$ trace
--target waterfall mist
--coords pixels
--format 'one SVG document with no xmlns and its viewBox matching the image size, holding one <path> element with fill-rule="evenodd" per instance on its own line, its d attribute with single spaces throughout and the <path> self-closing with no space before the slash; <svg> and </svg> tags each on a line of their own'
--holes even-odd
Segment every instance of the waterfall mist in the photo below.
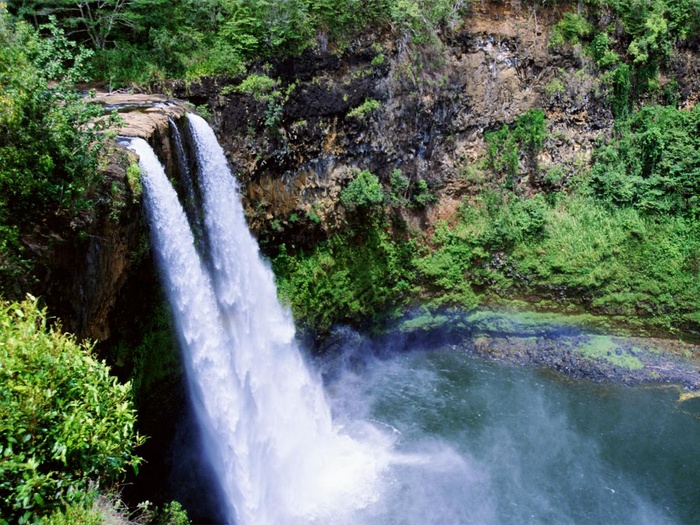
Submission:
<svg viewBox="0 0 700 525">
<path fill-rule="evenodd" d="M 292 317 L 277 299 L 273 276 L 246 225 L 237 186 L 211 128 L 200 117 L 188 115 L 199 214 L 187 216 L 158 159 L 145 141 L 133 138 L 128 146 L 139 155 L 153 246 L 174 317 L 201 447 L 216 480 L 223 520 L 240 525 L 379 525 L 569 523 L 691 523 L 697 514 L 700 495 L 692 482 L 700 466 L 700 423 L 670 409 L 668 398 L 650 393 L 626 397 L 624 389 L 607 389 L 604 397 L 591 388 L 557 382 L 535 370 L 511 367 L 470 357 L 450 346 L 448 339 L 414 341 L 390 335 L 374 341 L 347 329 L 330 352 L 310 367 L 295 342 Z M 203 231 L 197 241 L 192 231 Z"/>
<path fill-rule="evenodd" d="M 203 261 L 196 248 L 191 225 L 158 159 L 145 141 L 133 138 L 128 147 L 139 155 L 154 250 L 175 320 L 194 409 L 201 431 L 204 451 L 220 485 L 227 522 L 248 525 L 343 522 L 352 510 L 371 504 L 377 498 L 379 478 L 387 462 L 388 440 L 369 425 L 354 426 L 353 431 L 363 434 L 361 440 L 334 426 L 320 378 L 310 371 L 294 341 L 294 326 L 290 313 L 278 303 L 272 270 L 260 258 L 258 247 L 246 225 L 236 184 L 211 128 L 200 117 L 188 115 L 196 155 L 209 260 Z"/>
</svg>

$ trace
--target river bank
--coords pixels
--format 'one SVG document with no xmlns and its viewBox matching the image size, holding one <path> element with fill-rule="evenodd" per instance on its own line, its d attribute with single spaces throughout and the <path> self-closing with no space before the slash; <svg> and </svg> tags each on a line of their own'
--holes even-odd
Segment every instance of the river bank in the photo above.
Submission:
<svg viewBox="0 0 700 525">
<path fill-rule="evenodd" d="M 458 351 L 518 365 L 546 367 L 567 377 L 587 379 L 596 382 L 613 382 L 627 385 L 648 384 L 675 385 L 691 391 L 700 390 L 700 345 L 676 339 L 657 337 L 642 337 L 610 332 L 591 325 L 589 317 L 527 311 L 514 311 L 491 309 L 436 311 L 422 309 L 408 312 L 400 319 L 390 322 L 370 341 L 357 337 L 354 331 L 344 328 L 336 328 L 320 347 L 326 355 L 340 354 L 342 348 L 355 347 L 354 356 L 375 352 L 374 348 L 419 348 L 449 345 Z"/>
</svg>

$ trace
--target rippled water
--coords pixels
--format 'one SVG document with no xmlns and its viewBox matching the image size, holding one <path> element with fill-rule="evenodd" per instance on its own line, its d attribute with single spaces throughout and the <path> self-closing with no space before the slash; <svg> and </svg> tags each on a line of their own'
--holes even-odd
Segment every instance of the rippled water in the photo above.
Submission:
<svg viewBox="0 0 700 525">
<path fill-rule="evenodd" d="M 350 430 L 355 421 L 368 421 L 394 436 L 396 459 L 384 476 L 379 502 L 354 516 L 354 523 L 398 524 L 525 523 L 696 523 L 700 514 L 700 423 L 695 412 L 700 412 L 700 399 L 679 403 L 677 389 L 654 387 L 626 387 L 563 379 L 549 371 L 503 364 L 470 356 L 454 347 L 375 349 L 382 357 L 349 353 L 324 364 L 335 421 L 346 421 Z"/>
</svg>

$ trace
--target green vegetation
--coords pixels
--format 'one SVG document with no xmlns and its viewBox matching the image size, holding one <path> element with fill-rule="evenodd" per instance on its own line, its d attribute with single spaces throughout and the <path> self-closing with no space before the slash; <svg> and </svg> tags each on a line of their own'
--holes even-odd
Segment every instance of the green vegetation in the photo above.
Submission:
<svg viewBox="0 0 700 525">
<path fill-rule="evenodd" d="M 86 57 L 91 54 L 69 41 L 53 21 L 41 29 L 49 33 L 44 39 L 27 24 L 12 20 L 0 5 L 0 287 L 6 292 L 19 297 L 28 287 L 33 261 L 25 253 L 19 238 L 46 220 L 62 223 L 80 223 L 91 210 L 93 200 L 99 192 L 104 191 L 103 182 L 98 175 L 99 155 L 105 143 L 103 129 L 112 121 L 104 121 L 96 125 L 89 125 L 102 110 L 82 97 L 71 87 L 73 82 L 83 78 Z"/>
<path fill-rule="evenodd" d="M 563 16 L 561 21 L 555 25 L 550 40 L 550 45 L 555 46 L 562 45 L 566 43 L 575 45 L 580 44 L 580 39 L 591 36 L 594 31 L 593 25 L 583 16 L 579 13 L 567 12 Z"/>
<path fill-rule="evenodd" d="M 584 47 L 584 53 L 592 58 L 601 75 L 601 79 L 607 90 L 608 99 L 616 117 L 626 117 L 643 96 L 674 97 L 672 92 L 664 91 L 659 82 L 659 74 L 664 68 L 677 44 L 697 36 L 700 32 L 700 3 L 696 0 L 664 0 L 652 2 L 643 0 L 610 1 L 588 0 L 585 10 L 576 12 L 565 13 L 562 19 L 555 27 L 550 42 L 551 46 L 571 45 Z M 607 14 L 614 14 L 615 20 L 611 21 Z"/>
<path fill-rule="evenodd" d="M 316 43 L 319 35 L 329 38 L 343 48 L 351 38 L 370 26 L 391 25 L 397 30 L 404 32 L 417 42 L 431 40 L 440 28 L 456 19 L 466 2 L 461 0 L 375 0 L 360 2 L 353 0 L 210 0 L 204 2 L 192 2 L 188 0 L 102 0 L 98 2 L 73 2 L 61 0 L 8 0 L 8 8 L 13 14 L 38 25 L 46 22 L 49 15 L 54 16 L 58 26 L 94 51 L 91 67 L 91 78 L 109 81 L 111 85 L 136 83 L 143 84 L 171 77 L 192 78 L 212 74 L 232 76 L 243 74 L 249 63 L 282 55 L 297 54 Z"/>
<path fill-rule="evenodd" d="M 700 212 L 700 108 L 696 106 L 692 111 L 682 111 L 671 107 L 655 106 L 645 106 L 626 120 L 618 122 L 613 141 L 596 152 L 596 163 L 591 172 L 590 186 L 596 197 L 616 207 L 634 207 L 647 214 L 662 214 L 681 215 L 696 218 Z"/>
<path fill-rule="evenodd" d="M 370 98 L 365 100 L 362 104 L 354 108 L 348 112 L 347 116 L 352 117 L 361 118 L 367 114 L 378 109 L 381 105 L 379 101 Z"/>
<path fill-rule="evenodd" d="M 629 349 L 622 350 L 617 342 L 608 336 L 589 336 L 587 341 L 574 347 L 573 351 L 587 359 L 591 359 L 610 364 L 619 368 L 631 370 L 641 370 L 644 366 L 640 359 L 634 355 L 634 349 Z"/>
<path fill-rule="evenodd" d="M 531 164 L 536 164 L 536 156 L 543 144 L 546 134 L 545 114 L 541 109 L 533 109 L 518 117 L 512 129 L 504 124 L 500 130 L 485 133 L 484 137 L 487 144 L 487 166 L 496 177 L 505 179 L 505 186 L 513 190 L 519 170 L 520 155 L 525 156 Z"/>
<path fill-rule="evenodd" d="M 235 87 L 236 91 L 253 96 L 257 100 L 266 102 L 277 85 L 277 82 L 266 75 L 258 74 L 253 73 L 244 79 L 241 84 Z"/>
<path fill-rule="evenodd" d="M 360 210 L 366 212 L 370 210 L 373 206 L 381 204 L 384 199 L 384 194 L 381 185 L 377 176 L 366 170 L 356 173 L 356 177 L 340 192 L 340 201 L 349 212 Z"/>
<path fill-rule="evenodd" d="M 455 214 L 421 232 L 408 229 L 430 215 L 440 174 L 358 171 L 338 196 L 346 223 L 312 248 L 303 251 L 283 244 L 273 262 L 281 294 L 299 320 L 315 330 L 327 330 L 333 322 L 367 320 L 391 306 L 419 302 L 430 306 L 470 308 L 489 301 L 513 297 L 579 304 L 586 309 L 668 329 L 699 326 L 700 320 L 700 109 L 677 110 L 673 82 L 661 76 L 676 47 L 700 36 L 700 3 L 696 0 L 589 0 L 564 6 L 550 45 L 579 55 L 617 120 L 611 141 L 596 148 L 593 166 L 537 165 L 537 157 L 548 138 L 545 112 L 536 108 L 485 134 L 486 154 L 463 170 L 469 190 Z M 96 203 L 109 201 L 116 220 L 128 194 L 137 199 L 142 192 L 139 167 L 129 165 L 126 185 L 105 187 L 98 174 L 105 143 L 102 125 L 90 125 L 101 111 L 74 90 L 76 81 L 105 80 L 110 87 L 153 84 L 172 77 L 190 80 L 206 75 L 224 76 L 222 95 L 247 94 L 264 114 L 251 132 L 265 128 L 272 142 L 290 136 L 280 131 L 285 107 L 298 84 L 273 78 L 269 64 L 317 45 L 338 54 L 360 33 L 393 36 L 395 45 L 374 44 L 361 75 L 377 75 L 399 51 L 415 63 L 397 65 L 396 74 L 414 77 L 427 64 L 438 63 L 440 51 L 468 7 L 467 0 L 146 0 L 83 2 L 56 0 L 12 0 L 0 5 L 0 287 L 5 297 L 22 297 L 35 280 L 26 237 L 34 231 L 80 231 L 92 220 Z M 107 487 L 138 462 L 132 451 L 138 441 L 126 387 L 117 384 L 87 350 L 47 326 L 45 314 L 30 303 L 3 303 L 1 340 L 0 487 L 2 518 L 9 522 L 42 520 L 47 523 L 102 522 L 91 481 Z M 166 317 L 160 311 L 144 338 L 110 357 L 133 364 L 133 380 L 146 392 L 177 372 Z M 382 105 L 369 97 L 346 113 L 356 127 Z M 567 94 L 567 72 L 562 70 L 544 90 L 552 99 Z M 580 351 L 594 357 L 618 359 L 611 345 L 601 341 Z M 440 89 L 451 80 L 441 73 L 429 88 Z M 312 206 L 308 219 L 319 224 L 322 216 Z M 183 518 L 177 507 L 169 507 L 173 522 Z M 635 367 L 634 359 L 622 356 L 618 364 Z M 287 222 L 298 225 L 304 220 L 292 213 Z M 537 184 L 524 184 L 526 173 Z M 272 229 L 282 231 L 279 217 Z"/>
<path fill-rule="evenodd" d="M 78 504 L 90 498 L 89 491 L 92 484 L 108 487 L 120 479 L 127 469 L 137 467 L 140 460 L 133 451 L 143 440 L 134 430 L 135 414 L 130 402 L 131 384 L 120 384 L 109 372 L 109 368 L 91 356 L 91 347 L 77 344 L 74 338 L 48 326 L 45 311 L 39 309 L 33 299 L 19 303 L 2 303 L 0 307 L 0 458 L 0 511 L 5 523 L 28 523 L 58 507 L 68 504 Z"/>
<path fill-rule="evenodd" d="M 665 329 L 695 325 L 700 317 L 700 224 L 697 182 L 700 178 L 698 133 L 700 109 L 688 111 L 661 106 L 647 106 L 618 122 L 613 139 L 596 150 L 594 166 L 567 181 L 562 166 L 554 165 L 542 176 L 547 187 L 566 192 L 523 194 L 507 180 L 515 180 L 525 168 L 538 171 L 535 162 L 523 167 L 519 158 L 532 159 L 547 137 L 543 112 L 535 110 L 520 116 L 513 125 L 485 135 L 488 147 L 480 166 L 473 169 L 491 171 L 489 177 L 478 177 L 479 194 L 465 200 L 452 220 L 435 224 L 430 236 L 414 233 L 404 249 L 382 230 L 393 231 L 375 220 L 371 228 L 354 237 L 339 233 L 310 253 L 285 253 L 276 263 L 282 295 L 290 301 L 296 316 L 322 326 L 357 315 L 371 316 L 391 304 L 415 301 L 435 307 L 455 306 L 470 308 L 496 297 L 528 297 L 577 303 L 590 310 Z M 392 173 L 385 188 L 373 174 L 365 172 L 341 193 L 341 202 L 350 209 L 372 210 L 373 217 L 391 216 L 397 225 L 401 208 L 411 207 L 410 182 L 399 170 Z M 380 242 L 364 243 L 369 230 Z M 362 301 L 354 301 L 355 290 L 361 290 Z"/>
<path fill-rule="evenodd" d="M 289 253 L 284 245 L 273 263 L 280 296 L 290 305 L 296 318 L 309 328 L 322 331 L 339 321 L 351 322 L 370 318 L 388 305 L 400 303 L 410 297 L 413 274 L 412 254 L 415 243 L 394 240 L 388 231 L 389 226 L 384 219 L 374 218 L 365 225 L 344 233 L 340 233 L 321 243 L 308 252 Z"/>
</svg>

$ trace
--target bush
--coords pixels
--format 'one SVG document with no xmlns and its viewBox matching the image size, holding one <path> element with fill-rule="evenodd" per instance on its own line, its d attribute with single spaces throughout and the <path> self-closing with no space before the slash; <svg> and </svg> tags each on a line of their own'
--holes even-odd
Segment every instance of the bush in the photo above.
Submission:
<svg viewBox="0 0 700 525">
<path fill-rule="evenodd" d="M 0 513 L 6 523 L 27 523 L 66 503 L 77 501 L 86 494 L 90 482 L 100 483 L 104 486 L 118 481 L 128 468 L 137 468 L 140 461 L 133 451 L 143 440 L 134 429 L 136 416 L 131 404 L 131 384 L 120 384 L 109 372 L 109 367 L 92 357 L 90 346 L 78 344 L 74 338 L 48 325 L 45 310 L 40 309 L 32 298 L 19 303 L 0 302 L 0 458 Z"/>
<path fill-rule="evenodd" d="M 368 210 L 374 206 L 382 203 L 384 199 L 384 194 L 380 183 L 378 177 L 367 170 L 363 170 L 357 174 L 355 178 L 340 192 L 340 200 L 344 207 L 349 211 L 355 211 L 359 209 Z"/>
<path fill-rule="evenodd" d="M 588 37 L 592 34 L 594 29 L 591 23 L 584 17 L 577 13 L 568 12 L 564 14 L 563 19 L 554 26 L 550 41 L 550 45 L 555 46 L 559 46 L 565 43 L 575 45 L 580 43 L 580 38 Z"/>
<path fill-rule="evenodd" d="M 414 241 L 392 241 L 387 225 L 377 221 L 373 221 L 359 232 L 338 233 L 315 247 L 308 253 L 288 253 L 284 246 L 273 262 L 279 293 L 282 299 L 290 305 L 296 319 L 299 323 L 318 331 L 325 331 L 335 322 L 357 322 L 365 320 L 385 311 L 387 307 L 405 300 L 412 287 L 413 279 L 413 263 Z"/>
<path fill-rule="evenodd" d="M 276 81 L 266 75 L 253 73 L 248 76 L 242 81 L 240 85 L 236 86 L 235 90 L 241 93 L 250 95 L 255 99 L 261 101 L 265 101 L 269 99 L 270 95 L 277 85 Z"/>
<path fill-rule="evenodd" d="M 700 128 L 700 106 L 688 111 L 662 106 L 646 106 L 624 121 L 617 124 L 616 138 L 596 152 L 596 163 L 592 169 L 589 186 L 596 197 L 613 206 L 632 206 L 645 213 L 666 213 L 698 216 L 700 209 L 700 138 L 697 133 Z"/>
<path fill-rule="evenodd" d="M 368 98 L 360 105 L 354 108 L 347 113 L 348 117 L 362 118 L 367 114 L 373 112 L 381 106 L 380 102 L 374 99 Z"/>
</svg>

